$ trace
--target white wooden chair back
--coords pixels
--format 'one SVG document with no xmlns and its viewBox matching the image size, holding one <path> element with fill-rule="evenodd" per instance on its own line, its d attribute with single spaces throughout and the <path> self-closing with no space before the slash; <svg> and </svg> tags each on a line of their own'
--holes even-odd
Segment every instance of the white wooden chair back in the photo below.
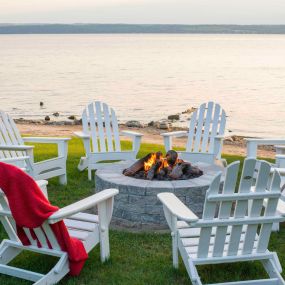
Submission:
<svg viewBox="0 0 285 285">
<path fill-rule="evenodd" d="M 24 231 L 31 244 L 31 245 L 51 250 L 52 249 L 60 251 L 61 249 L 53 232 L 50 226 L 47 222 L 44 222 L 41 227 L 31 229 L 23 228 Z M 6 231 L 11 241 L 18 241 L 20 240 L 17 234 L 16 225 L 11 212 L 6 198 L 4 192 L 0 189 L 0 217 L 2 224 Z M 33 238 L 33 231 L 38 240 L 40 244 L 38 244 L 36 239 Z"/>
<path fill-rule="evenodd" d="M 277 203 L 280 196 L 280 175 L 276 170 L 270 185 L 268 188 L 268 181 L 270 178 L 270 164 L 264 161 L 261 162 L 256 182 L 254 180 L 254 175 L 256 159 L 246 159 L 244 165 L 238 190 L 236 190 L 236 184 L 238 176 L 239 162 L 232 163 L 227 169 L 226 177 L 222 191 L 219 190 L 221 174 L 217 175 L 213 181 L 207 193 L 205 201 L 203 216 L 195 226 L 201 227 L 197 258 L 245 255 L 256 253 L 264 253 L 267 249 L 273 223 L 281 219 L 276 214 Z M 268 203 L 263 203 L 265 199 Z M 263 205 L 266 205 L 264 210 Z"/>
<path fill-rule="evenodd" d="M 106 104 L 96 101 L 91 103 L 84 109 L 82 117 L 83 131 L 86 133 L 90 133 L 92 142 L 91 145 L 92 149 L 89 151 L 94 152 L 106 152 L 121 151 L 121 147 L 120 143 L 118 123 L 115 111 Z"/>
<path fill-rule="evenodd" d="M 226 114 L 219 104 L 213 102 L 209 102 L 203 104 L 193 113 L 190 121 L 188 139 L 186 147 L 186 151 L 191 152 L 214 153 L 214 140 L 215 136 L 220 135 L 224 135 L 225 131 L 226 119 Z M 219 150 L 218 157 L 220 157 L 222 148 L 222 143 Z"/>
<path fill-rule="evenodd" d="M 20 145 L 24 145 L 24 142 L 22 138 L 14 121 L 9 115 L 2 111 L 0 111 L 0 145 L 5 146 L 9 145 L 11 146 Z M 22 151 L 12 151 L 6 150 L 8 151 L 0 151 L 0 159 L 3 158 L 13 158 L 26 155 L 26 153 Z"/>
</svg>

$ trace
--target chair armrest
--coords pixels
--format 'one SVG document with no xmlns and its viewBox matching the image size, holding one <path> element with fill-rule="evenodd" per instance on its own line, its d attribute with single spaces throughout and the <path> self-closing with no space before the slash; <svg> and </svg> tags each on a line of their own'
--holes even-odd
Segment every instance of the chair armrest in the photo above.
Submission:
<svg viewBox="0 0 285 285">
<path fill-rule="evenodd" d="M 256 158 L 257 154 L 257 147 L 260 145 L 285 145 L 285 139 L 273 138 L 260 138 L 262 139 L 254 138 L 244 138 L 247 144 L 247 157 L 249 157 Z M 278 151 L 278 148 L 277 149 Z"/>
<path fill-rule="evenodd" d="M 26 142 L 41 143 L 53 144 L 57 144 L 62 142 L 66 142 L 70 140 L 70 138 L 65 138 L 49 137 L 25 137 L 22 139 Z"/>
<path fill-rule="evenodd" d="M 20 161 L 29 160 L 29 156 L 18 156 L 20 157 L 5 158 L 1 158 L 0 161 L 6 163 L 11 163 Z"/>
<path fill-rule="evenodd" d="M 34 146 L 24 145 L 0 145 L 0 150 L 8 150 L 21 151 L 30 150 L 34 148 Z"/>
<path fill-rule="evenodd" d="M 123 135 L 133 137 L 141 137 L 144 135 L 139 133 L 138 132 L 128 131 L 121 131 L 120 134 Z"/>
<path fill-rule="evenodd" d="M 89 209 L 102 202 L 118 194 L 120 192 L 116 189 L 107 189 L 103 191 L 102 191 L 91 196 L 74 203 L 65 207 L 60 209 L 48 218 L 48 222 L 49 224 L 53 224 L 59 221 L 76 213 Z"/>
<path fill-rule="evenodd" d="M 176 132 L 161 133 L 161 136 L 163 136 L 164 144 L 166 152 L 172 149 L 173 149 L 172 144 L 172 138 L 175 137 L 184 137 L 188 135 L 188 132 L 186 131 L 174 131 Z"/>
<path fill-rule="evenodd" d="M 274 138 L 244 138 L 245 141 L 249 143 L 255 143 L 257 145 L 272 145 L 281 144 L 285 145 L 285 137 L 284 139 Z"/>
<path fill-rule="evenodd" d="M 223 135 L 216 135 L 214 138 L 214 139 L 219 140 L 223 140 L 225 136 Z"/>
<path fill-rule="evenodd" d="M 164 206 L 168 209 L 170 213 L 179 219 L 185 221 L 194 223 L 198 221 L 200 219 L 185 205 L 172 193 L 165 192 L 163 193 L 159 193 L 157 196 Z"/>
<path fill-rule="evenodd" d="M 176 132 L 161 133 L 161 136 L 166 137 L 183 137 L 188 135 L 188 131 L 174 131 Z"/>
<path fill-rule="evenodd" d="M 91 135 L 87 133 L 79 131 L 78 132 L 74 132 L 75 135 L 80 138 L 85 139 L 90 139 Z"/>
<path fill-rule="evenodd" d="M 120 135 L 123 135 L 128 136 L 132 138 L 133 144 L 132 142 L 133 146 L 132 149 L 135 154 L 136 157 L 137 155 L 137 154 L 140 148 L 142 137 L 143 135 L 139 133 L 131 131 L 122 131 L 121 130 Z"/>
</svg>

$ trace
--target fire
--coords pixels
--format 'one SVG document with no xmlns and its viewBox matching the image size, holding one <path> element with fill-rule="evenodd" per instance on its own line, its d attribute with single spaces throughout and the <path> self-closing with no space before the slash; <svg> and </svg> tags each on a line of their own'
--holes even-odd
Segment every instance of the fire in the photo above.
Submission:
<svg viewBox="0 0 285 285">
<path fill-rule="evenodd" d="M 146 161 L 144 163 L 144 171 L 147 172 L 151 169 L 151 167 L 155 165 L 156 163 L 160 163 L 160 165 L 156 172 L 158 172 L 162 169 L 170 166 L 167 160 L 167 158 L 163 157 L 164 156 L 160 153 L 152 153 L 150 158 Z M 177 159 L 177 162 L 175 164 L 179 161 Z"/>
<path fill-rule="evenodd" d="M 156 163 L 157 157 L 156 153 L 152 153 L 150 158 L 146 161 L 144 163 L 144 170 L 145 172 L 149 171 L 152 166 Z"/>
</svg>

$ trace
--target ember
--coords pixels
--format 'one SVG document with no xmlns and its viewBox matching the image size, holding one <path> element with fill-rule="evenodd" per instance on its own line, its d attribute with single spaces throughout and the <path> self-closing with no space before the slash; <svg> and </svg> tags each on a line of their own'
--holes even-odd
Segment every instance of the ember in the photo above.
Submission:
<svg viewBox="0 0 285 285">
<path fill-rule="evenodd" d="M 123 171 L 123 174 L 127 176 L 131 176 L 135 178 L 141 179 L 154 180 L 152 179 L 161 180 L 182 180 L 194 178 L 201 176 L 204 173 L 198 168 L 193 166 L 188 162 L 186 162 L 178 158 L 177 151 L 171 150 L 167 152 L 165 158 L 161 152 L 154 153 L 150 153 L 141 159 L 137 161 L 131 166 Z"/>
</svg>

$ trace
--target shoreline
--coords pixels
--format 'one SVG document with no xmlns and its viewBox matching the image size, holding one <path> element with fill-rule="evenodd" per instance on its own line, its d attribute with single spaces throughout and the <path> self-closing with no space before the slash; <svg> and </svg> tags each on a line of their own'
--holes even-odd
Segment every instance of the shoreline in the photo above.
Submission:
<svg viewBox="0 0 285 285">
<path fill-rule="evenodd" d="M 76 123 L 72 121 L 65 125 L 64 122 L 57 122 L 53 121 L 49 122 L 41 122 L 34 120 L 15 120 L 16 123 L 21 133 L 26 135 L 37 136 L 44 136 L 75 137 L 74 132 L 82 130 L 81 122 Z M 181 128 L 175 127 L 168 129 L 160 129 L 154 126 L 134 127 L 130 127 L 125 124 L 120 124 L 120 130 L 129 130 L 137 132 L 143 134 L 142 143 L 149 143 L 163 145 L 163 140 L 160 134 L 164 132 L 172 131 L 177 130 L 185 130 L 185 128 Z M 223 154 L 246 156 L 246 146 L 243 136 L 230 135 L 225 137 L 223 148 Z M 274 158 L 275 154 L 274 147 L 270 146 L 262 146 L 258 151 L 258 156 L 266 158 Z M 185 147 L 187 138 L 175 138 L 172 144 L 176 147 Z M 130 140 L 130 138 L 122 137 L 125 140 Z"/>
</svg>

